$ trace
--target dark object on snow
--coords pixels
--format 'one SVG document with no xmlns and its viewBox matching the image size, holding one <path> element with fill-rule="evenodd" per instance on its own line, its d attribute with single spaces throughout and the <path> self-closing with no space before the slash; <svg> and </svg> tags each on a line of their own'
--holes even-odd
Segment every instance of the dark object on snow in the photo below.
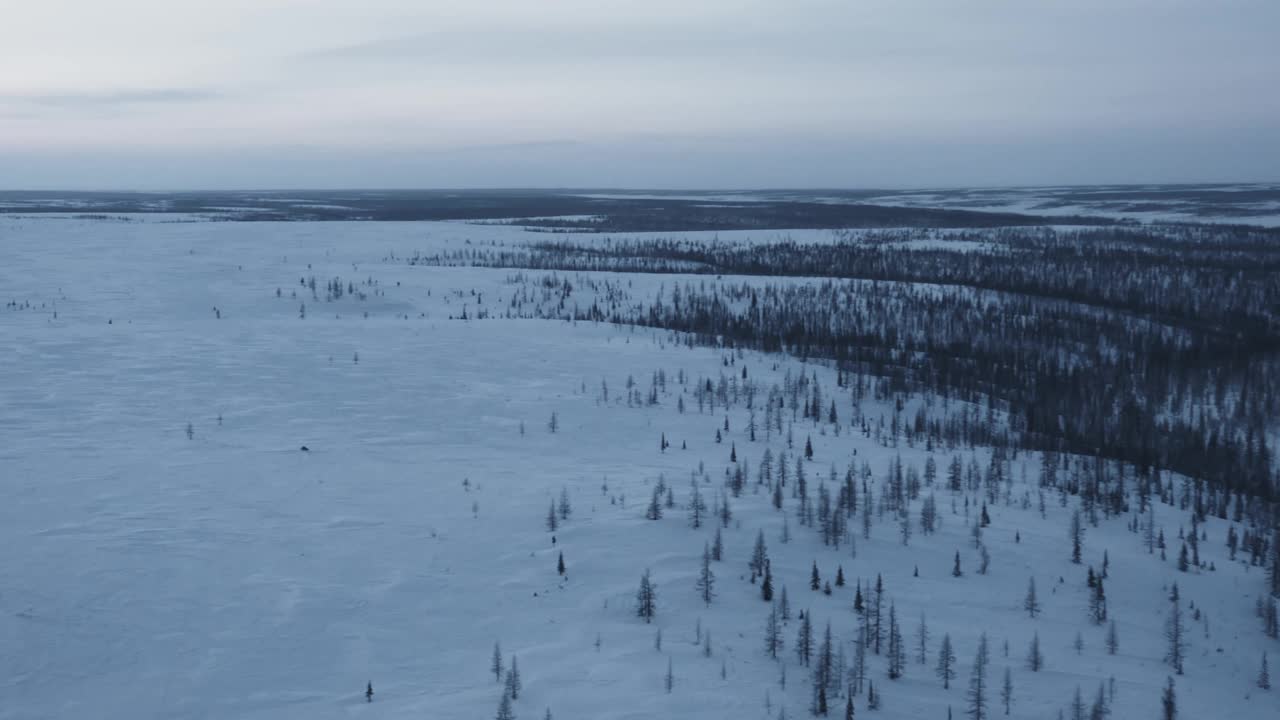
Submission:
<svg viewBox="0 0 1280 720">
<path fill-rule="evenodd" d="M 299 448 L 303 452 L 309 452 L 309 448 L 304 445 Z"/>
<path fill-rule="evenodd" d="M 371 682 L 368 682 L 365 694 L 367 702 L 371 702 L 374 692 L 372 687 Z"/>
</svg>

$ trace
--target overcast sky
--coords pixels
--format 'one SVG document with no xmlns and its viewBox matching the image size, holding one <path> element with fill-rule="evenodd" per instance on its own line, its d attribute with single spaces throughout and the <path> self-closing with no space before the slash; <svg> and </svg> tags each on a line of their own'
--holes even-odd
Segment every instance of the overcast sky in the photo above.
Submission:
<svg viewBox="0 0 1280 720">
<path fill-rule="evenodd" d="M 1280 0 L 474 0 L 448 3 L 429 0 L 0 0 L 0 188 L 453 187 L 531 186 L 692 187 L 897 187 L 1114 182 L 1280 181 Z"/>
</svg>

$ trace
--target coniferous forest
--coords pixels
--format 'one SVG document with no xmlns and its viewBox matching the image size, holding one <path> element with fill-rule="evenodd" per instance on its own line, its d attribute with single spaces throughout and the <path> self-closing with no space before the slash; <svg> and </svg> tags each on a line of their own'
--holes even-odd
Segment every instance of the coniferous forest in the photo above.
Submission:
<svg viewBox="0 0 1280 720">
<path fill-rule="evenodd" d="M 770 242 L 754 244 L 678 239 L 549 241 L 518 248 L 483 247 L 409 258 L 409 263 L 672 275 L 656 297 L 638 298 L 614 287 L 612 300 L 581 305 L 569 298 L 573 283 L 564 280 L 563 316 L 670 329 L 699 344 L 782 352 L 832 363 L 855 396 L 926 395 L 984 405 L 990 412 L 947 419 L 924 411 L 902 420 L 925 442 L 977 442 L 1038 451 L 1099 455 L 1136 466 L 1138 482 L 1158 482 L 1162 470 L 1180 473 L 1203 483 L 1205 510 L 1223 514 L 1233 494 L 1266 502 L 1275 499 L 1277 471 L 1266 437 L 1267 423 L 1280 412 L 1280 233 L 1264 229 L 1186 225 L 1076 229 L 1014 228 L 974 231 L 902 230 L 840 233 L 833 243 Z M 742 280 L 708 284 L 698 276 L 751 276 Z M 1106 479 L 1096 476 L 1081 482 L 1087 489 Z M 994 411 L 1009 420 L 996 425 Z"/>
</svg>

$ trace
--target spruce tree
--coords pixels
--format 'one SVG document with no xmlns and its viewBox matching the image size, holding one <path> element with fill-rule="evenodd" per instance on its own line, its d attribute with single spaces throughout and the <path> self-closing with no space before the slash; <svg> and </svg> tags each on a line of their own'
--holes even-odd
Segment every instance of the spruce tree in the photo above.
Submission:
<svg viewBox="0 0 1280 720">
<path fill-rule="evenodd" d="M 875 654 L 879 655 L 881 651 L 881 644 L 883 637 L 882 609 L 884 594 L 882 578 L 878 572 L 872 600 L 870 618 L 871 624 L 870 626 L 872 645 Z"/>
<path fill-rule="evenodd" d="M 1039 672 L 1043 667 L 1044 660 L 1040 648 L 1040 642 L 1038 637 L 1038 633 L 1035 633 L 1031 642 L 1027 659 L 1027 666 L 1033 672 Z"/>
<path fill-rule="evenodd" d="M 1099 625 L 1105 622 L 1107 617 L 1107 606 L 1104 588 L 1104 583 L 1102 577 L 1098 575 L 1095 579 L 1094 587 L 1090 597 L 1090 617 L 1093 623 Z"/>
<path fill-rule="evenodd" d="M 701 527 L 707 511 L 707 506 L 701 495 L 696 480 L 691 483 L 691 494 L 689 510 L 689 520 L 692 528 L 697 529 Z"/>
<path fill-rule="evenodd" d="M 827 622 L 824 632 L 822 642 L 817 653 L 817 660 L 814 672 L 814 684 L 824 688 L 833 688 L 838 687 L 838 678 L 835 673 L 835 663 L 834 644 L 831 629 L 830 622 Z"/>
<path fill-rule="evenodd" d="M 501 698 L 500 703 L 495 716 L 495 720 L 515 720 L 516 716 L 511 705 L 511 699 L 509 695 L 504 693 Z"/>
<path fill-rule="evenodd" d="M 866 662 L 867 640 L 866 628 L 864 624 L 859 630 L 859 635 L 855 642 L 855 652 L 853 665 L 850 671 L 851 687 L 851 694 L 861 693 L 863 682 L 866 678 Z"/>
<path fill-rule="evenodd" d="M 813 647 L 813 637 L 811 621 L 809 612 L 805 612 L 803 615 L 797 637 L 796 650 L 799 659 L 802 664 L 807 667 L 810 665 Z"/>
<path fill-rule="evenodd" d="M 889 614 L 888 655 L 888 675 L 890 679 L 897 679 L 902 676 L 905 666 L 905 651 L 899 626 L 896 617 L 896 604 L 891 602 Z"/>
<path fill-rule="evenodd" d="M 1104 685 L 1100 683 L 1089 713 L 1089 720 L 1106 720 L 1106 717 L 1109 713 Z"/>
<path fill-rule="evenodd" d="M 571 505 L 567 488 L 562 488 L 560 495 L 557 509 L 561 520 L 567 520 L 571 514 Z"/>
<path fill-rule="evenodd" d="M 1087 720 L 1085 706 L 1080 686 L 1076 686 L 1071 706 L 1071 714 L 1072 720 Z"/>
<path fill-rule="evenodd" d="M 491 665 L 490 670 L 495 676 L 495 682 L 501 682 L 504 670 L 504 663 L 499 644 L 495 642 L 491 659 Z"/>
<path fill-rule="evenodd" d="M 646 510 L 645 517 L 650 520 L 661 520 L 663 513 L 660 497 L 662 492 L 660 487 L 655 487 L 651 500 Z"/>
<path fill-rule="evenodd" d="M 521 677 L 518 668 L 518 661 L 515 655 L 512 655 L 510 667 L 506 675 L 506 694 L 510 696 L 512 700 L 518 700 L 522 687 Z"/>
<path fill-rule="evenodd" d="M 949 689 L 950 681 L 954 679 L 957 673 L 955 668 L 956 658 L 949 633 L 944 633 L 940 646 L 936 669 L 936 673 L 943 682 L 945 689 Z"/>
<path fill-rule="evenodd" d="M 1040 605 L 1038 601 L 1034 577 L 1029 579 L 1029 584 L 1026 596 L 1024 600 L 1024 609 L 1028 612 L 1030 617 L 1034 619 L 1040 610 Z"/>
<path fill-rule="evenodd" d="M 1072 549 L 1071 561 L 1075 564 L 1081 564 L 1082 544 L 1084 531 L 1079 510 L 1075 510 L 1072 514 L 1069 533 Z"/>
<path fill-rule="evenodd" d="M 1167 683 L 1162 693 L 1161 701 L 1162 713 L 1162 720 L 1177 720 L 1177 710 L 1176 697 L 1174 687 L 1174 682 L 1172 677 L 1167 677 Z"/>
<path fill-rule="evenodd" d="M 988 716 L 986 690 L 987 692 L 986 674 L 988 659 L 987 639 L 985 632 L 981 636 L 972 669 L 969 687 L 967 694 L 968 708 L 967 712 L 971 720 L 985 720 Z"/>
<path fill-rule="evenodd" d="M 715 597 L 714 586 L 715 577 L 711 569 L 711 553 L 709 545 L 704 544 L 704 551 L 702 555 L 701 566 L 698 579 L 696 584 L 699 594 L 705 605 L 709 607 L 711 600 Z"/>
<path fill-rule="evenodd" d="M 1178 586 L 1174 582 L 1170 596 L 1170 614 L 1166 621 L 1165 635 L 1168 645 L 1164 659 L 1175 671 L 1177 675 L 1183 675 L 1183 665 L 1186 643 Z"/>
<path fill-rule="evenodd" d="M 1269 690 L 1271 686 L 1270 681 L 1267 653 L 1263 652 L 1259 674 L 1256 683 L 1259 688 L 1265 690 Z"/>
<path fill-rule="evenodd" d="M 770 657 L 776 659 L 783 646 L 783 639 L 782 630 L 777 607 L 772 605 L 766 624 L 765 635 L 765 648 Z"/>
<path fill-rule="evenodd" d="M 925 614 L 922 612 L 920 616 L 920 621 L 917 627 L 916 633 L 917 645 L 917 660 L 919 664 L 924 665 L 928 663 L 928 647 L 929 633 Z"/>
<path fill-rule="evenodd" d="M 1013 698 L 1013 690 L 1011 668 L 1005 667 L 1001 692 L 1001 700 L 1004 706 L 1004 714 L 1009 715 L 1011 710 L 1011 706 Z"/>
<path fill-rule="evenodd" d="M 645 620 L 646 624 L 651 622 L 656 613 L 656 592 L 650 578 L 650 573 L 647 569 L 642 576 L 637 596 L 637 615 Z"/>
<path fill-rule="evenodd" d="M 756 540 L 749 563 L 749 568 L 753 577 L 762 574 L 768 558 L 767 550 L 764 538 L 763 531 L 759 531 Z"/>
</svg>

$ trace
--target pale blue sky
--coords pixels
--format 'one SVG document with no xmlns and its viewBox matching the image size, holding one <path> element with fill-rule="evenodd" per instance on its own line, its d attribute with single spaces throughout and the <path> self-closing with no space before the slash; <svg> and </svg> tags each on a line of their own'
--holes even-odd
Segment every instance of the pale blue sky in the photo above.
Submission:
<svg viewBox="0 0 1280 720">
<path fill-rule="evenodd" d="M 559 186 L 669 187 L 898 186 L 1280 180 L 1280 3 L 1275 0 L 1037 0 L 703 0 L 689 1 L 474 0 L 468 3 L 415 0 L 230 0 L 225 2 L 12 0 L 0 16 L 0 188 L 93 188 Z"/>
</svg>

